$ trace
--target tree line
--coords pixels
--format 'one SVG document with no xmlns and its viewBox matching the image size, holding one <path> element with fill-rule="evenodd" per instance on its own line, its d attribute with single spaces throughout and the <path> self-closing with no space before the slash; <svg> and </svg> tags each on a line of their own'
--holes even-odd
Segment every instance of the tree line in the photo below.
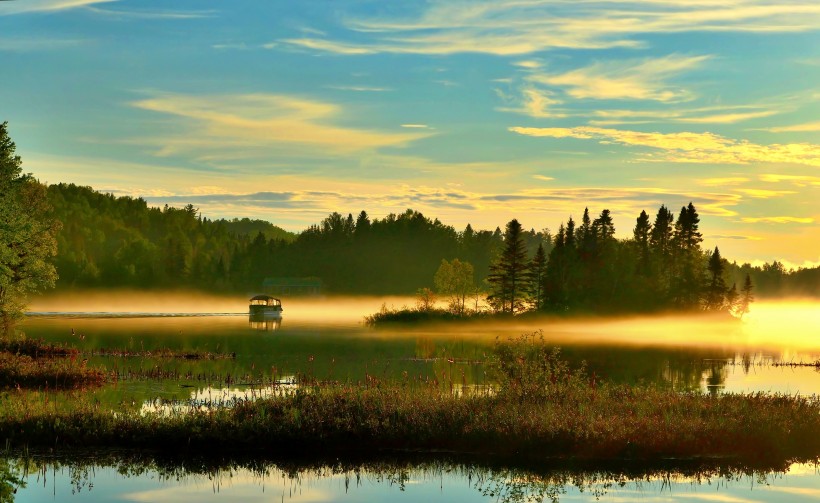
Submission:
<svg viewBox="0 0 820 503">
<path fill-rule="evenodd" d="M 712 309 L 736 301 L 748 277 L 760 297 L 785 294 L 820 295 L 820 267 L 788 271 L 779 261 L 759 267 L 729 263 L 716 250 L 702 251 L 698 216 L 693 204 L 682 208 L 677 218 L 663 205 L 653 219 L 642 211 L 629 239 L 616 239 L 612 217 L 607 209 L 593 219 L 586 209 L 579 225 L 571 218 L 554 232 L 522 229 L 515 219 L 505 229 L 477 230 L 468 224 L 462 231 L 412 210 L 373 219 L 364 210 L 355 215 L 335 212 L 299 233 L 290 233 L 266 221 L 246 219 L 208 219 L 192 206 L 151 208 L 143 198 L 119 197 L 68 183 L 46 186 L 22 172 L 22 162 L 3 122 L 0 126 L 0 314 L 21 313 L 26 296 L 56 285 L 58 290 L 93 288 L 183 288 L 232 293 L 259 292 L 266 277 L 319 278 L 326 293 L 367 294 L 413 294 L 420 288 L 445 292 L 462 312 L 486 298 L 493 310 L 517 313 L 527 309 L 560 311 L 628 311 L 702 307 Z M 443 260 L 450 265 L 440 275 Z"/>
<path fill-rule="evenodd" d="M 645 210 L 638 216 L 630 239 L 615 239 L 615 229 L 610 211 L 605 209 L 593 220 L 586 207 L 579 226 L 571 216 L 566 223 L 561 223 L 548 251 L 541 245 L 532 256 L 521 239 L 521 226 L 515 218 L 506 225 L 503 250 L 490 268 L 488 302 L 495 312 L 518 313 L 528 310 L 558 312 L 639 312 L 671 309 L 746 312 L 753 297 L 751 272 L 747 271 L 739 284 L 736 278 L 744 271 L 722 257 L 718 248 L 707 252 L 701 249 L 702 235 L 699 229 L 700 219 L 694 204 L 682 208 L 677 217 L 662 204 L 652 222 Z"/>
<path fill-rule="evenodd" d="M 731 297 L 732 284 L 740 291 L 748 274 L 760 297 L 788 294 L 820 295 L 820 268 L 788 270 L 778 261 L 760 267 L 730 263 L 716 250 L 702 250 L 699 214 L 692 203 L 676 214 L 662 205 L 652 217 L 644 211 L 637 217 L 629 239 L 617 239 L 611 213 L 605 209 L 593 218 L 587 208 L 578 224 L 572 217 L 558 226 L 558 231 L 523 229 L 515 220 L 502 229 L 477 230 L 468 224 L 462 231 L 412 210 L 373 219 L 364 211 L 345 215 L 336 211 L 299 233 L 290 233 L 266 221 L 245 219 L 212 220 L 202 216 L 194 206 L 152 208 L 142 198 L 117 197 L 73 184 L 61 183 L 47 187 L 48 202 L 62 227 L 57 234 L 57 289 L 130 287 L 139 288 L 189 288 L 244 293 L 259 290 L 266 277 L 308 277 L 321 279 L 327 293 L 368 294 L 414 294 L 420 287 L 443 292 L 447 287 L 437 287 L 435 277 L 444 259 L 471 266 L 472 288 L 490 296 L 490 304 L 499 311 L 534 309 L 607 311 L 718 306 L 721 291 Z M 476 295 L 462 287 L 461 306 Z M 501 273 L 508 266 L 517 272 L 510 277 Z"/>
<path fill-rule="evenodd" d="M 192 288 L 236 292 L 259 291 L 264 279 L 270 277 L 319 278 L 328 293 L 375 294 L 405 294 L 415 292 L 421 283 L 432 277 L 443 257 L 458 257 L 473 264 L 478 277 L 486 276 L 491 261 L 503 242 L 501 229 L 476 231 L 469 224 L 462 232 L 411 209 L 374 220 L 363 210 L 355 217 L 335 212 L 296 235 L 261 220 L 212 220 L 201 216 L 194 206 L 157 208 L 148 206 L 144 199 L 100 193 L 89 187 L 60 183 L 48 187 L 48 197 L 56 218 L 64 224 L 56 238 L 60 251 L 55 261 L 59 272 L 57 289 L 129 287 L 140 288 Z M 549 237 L 540 232 L 528 231 L 522 234 L 526 247 L 533 250 L 541 243 L 549 243 Z"/>
</svg>

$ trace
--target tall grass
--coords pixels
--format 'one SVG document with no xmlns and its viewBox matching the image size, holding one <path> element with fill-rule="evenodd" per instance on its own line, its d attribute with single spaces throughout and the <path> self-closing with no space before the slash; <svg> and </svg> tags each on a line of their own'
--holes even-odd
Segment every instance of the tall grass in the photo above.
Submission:
<svg viewBox="0 0 820 503">
<path fill-rule="evenodd" d="M 209 452 L 252 451 L 285 454 L 295 452 L 450 452 L 508 460 L 541 462 L 552 459 L 601 460 L 659 460 L 671 458 L 730 458 L 753 462 L 779 462 L 820 457 L 820 400 L 813 398 L 768 394 L 710 396 L 698 393 L 680 393 L 654 387 L 631 387 L 601 382 L 582 368 L 572 368 L 559 358 L 561 353 L 544 345 L 535 334 L 496 343 L 490 367 L 498 385 L 481 392 L 459 395 L 433 381 L 403 379 L 395 382 L 368 380 L 361 384 L 324 382 L 304 378 L 296 389 L 289 388 L 268 398 L 235 403 L 233 408 L 193 409 L 167 414 L 145 414 L 133 410 L 111 411 L 82 400 L 44 407 L 42 400 L 13 406 L 7 400 L 0 409 L 0 435 L 14 445 L 34 447 L 109 447 L 150 448 L 164 451 L 189 450 Z"/>
</svg>

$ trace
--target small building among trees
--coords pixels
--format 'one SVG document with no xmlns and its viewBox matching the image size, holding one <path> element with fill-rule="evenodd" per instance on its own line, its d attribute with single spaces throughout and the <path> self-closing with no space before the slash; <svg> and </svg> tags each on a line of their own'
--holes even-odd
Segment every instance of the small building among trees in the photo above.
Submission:
<svg viewBox="0 0 820 503">
<path fill-rule="evenodd" d="M 321 295 L 323 290 L 323 283 L 319 278 L 311 277 L 274 277 L 263 280 L 263 291 L 271 295 L 277 296 L 296 295 L 294 296 L 311 295 Z"/>
</svg>

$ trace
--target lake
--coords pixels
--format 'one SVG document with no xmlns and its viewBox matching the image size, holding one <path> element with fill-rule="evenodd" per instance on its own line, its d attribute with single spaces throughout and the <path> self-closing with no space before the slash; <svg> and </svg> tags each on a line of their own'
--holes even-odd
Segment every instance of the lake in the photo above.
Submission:
<svg viewBox="0 0 820 503">
<path fill-rule="evenodd" d="M 820 304 L 806 302 L 760 303 L 741 321 L 728 317 L 675 316 L 625 319 L 552 320 L 372 329 L 363 324 L 363 316 L 376 311 L 383 302 L 406 302 L 410 299 L 363 299 L 297 299 L 286 305 L 282 321 L 252 322 L 246 314 L 234 314 L 247 306 L 224 303 L 224 299 L 201 301 L 194 308 L 221 308 L 204 311 L 181 311 L 178 300 L 142 302 L 140 312 L 56 312 L 43 307 L 76 307 L 55 302 L 34 304 L 35 315 L 30 316 L 23 327 L 28 336 L 52 342 L 69 342 L 81 348 L 116 348 L 142 352 L 164 348 L 235 353 L 235 359 L 192 361 L 145 358 L 90 357 L 89 365 L 115 366 L 124 375 L 136 375 L 159 366 L 182 376 L 173 383 L 122 380 L 116 388 L 123 396 L 135 391 L 142 400 L 153 394 L 167 398 L 187 398 L 179 390 L 225 387 L 227 376 L 229 385 L 259 377 L 287 377 L 301 372 L 325 379 L 360 381 L 369 376 L 394 379 L 405 375 L 443 380 L 456 384 L 487 385 L 483 364 L 494 340 L 540 331 L 547 343 L 561 347 L 564 358 L 577 365 L 585 361 L 590 372 L 609 380 L 626 383 L 654 383 L 680 390 L 747 392 L 755 391 L 820 394 L 820 374 L 815 366 L 795 366 L 820 360 Z M 201 379 L 184 379 L 186 375 L 197 376 Z"/>
<path fill-rule="evenodd" d="M 231 501 L 236 502 L 432 502 L 532 502 L 536 501 L 571 502 L 720 502 L 731 503 L 816 501 L 820 494 L 820 476 L 815 465 L 795 464 L 780 472 L 744 472 L 720 470 L 665 471 L 622 473 L 615 470 L 603 473 L 555 469 L 536 471 L 480 467 L 443 462 L 379 463 L 364 465 L 330 465 L 315 467 L 301 467 L 290 464 L 259 463 L 252 466 L 230 465 L 215 468 L 165 464 L 161 466 L 139 462 L 90 463 L 31 460 L 26 465 L 16 460 L 3 471 L 15 478 L 16 483 L 6 483 L 5 488 L 17 493 L 2 501 L 29 502 L 76 501 L 181 502 Z"/>
<path fill-rule="evenodd" d="M 262 393 L 258 381 L 266 377 L 284 381 L 300 372 L 324 379 L 362 381 L 368 376 L 385 379 L 413 376 L 437 381 L 456 390 L 490 385 L 484 372 L 484 362 L 494 340 L 539 331 L 547 342 L 561 347 L 563 356 L 575 365 L 585 362 L 589 373 L 620 383 L 643 383 L 713 393 L 758 391 L 809 394 L 820 394 L 820 373 L 815 366 L 797 366 L 820 360 L 820 305 L 808 302 L 758 303 L 744 319 L 680 316 L 624 319 L 530 320 L 525 322 L 372 329 L 361 320 L 385 302 L 401 306 L 407 299 L 305 299 L 286 302 L 282 323 L 252 323 L 240 306 L 205 298 L 196 308 L 186 309 L 160 297 L 130 310 L 81 309 L 57 302 L 37 303 L 22 329 L 30 336 L 54 342 L 70 342 L 82 349 L 107 348 L 153 351 L 162 348 L 234 353 L 236 358 L 194 361 L 150 357 L 126 358 L 91 356 L 88 363 L 118 370 L 120 382 L 95 392 L 102 402 L 144 404 L 157 400 L 225 400 Z M 385 501 L 540 501 L 542 496 L 558 501 L 813 501 L 820 497 L 820 479 L 814 466 L 794 464 L 780 472 L 753 473 L 708 471 L 691 473 L 677 470 L 630 475 L 559 471 L 535 472 L 431 462 L 392 465 L 296 467 L 262 463 L 249 467 L 242 464 L 195 470 L 190 462 L 162 466 L 107 463 L 93 457 L 86 463 L 49 460 L 7 461 L 6 473 L 17 491 L 13 501 L 217 501 Z M 162 378 L 149 377 L 155 369 L 163 370 Z"/>
</svg>

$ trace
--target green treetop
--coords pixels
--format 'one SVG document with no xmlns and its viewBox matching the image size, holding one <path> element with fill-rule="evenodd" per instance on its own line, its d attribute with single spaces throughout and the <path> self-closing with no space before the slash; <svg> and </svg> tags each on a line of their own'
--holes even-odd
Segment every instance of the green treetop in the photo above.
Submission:
<svg viewBox="0 0 820 503">
<path fill-rule="evenodd" d="M 0 330 L 7 331 L 18 318 L 22 316 L 29 295 L 53 286 L 57 276 L 55 269 L 50 260 L 57 252 L 55 236 L 61 224 L 50 217 L 50 207 L 47 201 L 46 187 L 27 174 L 22 174 L 22 159 L 15 154 L 16 147 L 8 134 L 6 121 L 0 124 Z"/>
</svg>

